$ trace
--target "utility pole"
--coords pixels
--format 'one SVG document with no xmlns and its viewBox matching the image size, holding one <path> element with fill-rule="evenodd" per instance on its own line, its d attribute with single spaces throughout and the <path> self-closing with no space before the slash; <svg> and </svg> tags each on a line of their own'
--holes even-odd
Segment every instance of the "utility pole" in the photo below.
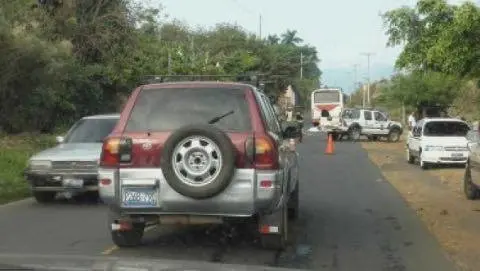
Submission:
<svg viewBox="0 0 480 271">
<path fill-rule="evenodd" d="M 367 100 L 369 107 L 370 105 L 370 86 L 371 82 L 370 77 L 370 57 L 375 54 L 368 52 L 367 53 L 363 53 L 361 54 L 367 57 Z"/>
<path fill-rule="evenodd" d="M 171 75 L 172 73 L 172 64 L 171 66 L 172 62 L 171 53 L 169 50 L 168 55 L 168 74 Z"/>
<path fill-rule="evenodd" d="M 259 14 L 259 38 L 261 41 L 262 37 L 262 16 L 263 15 Z"/>
<path fill-rule="evenodd" d="M 364 83 L 362 86 L 362 108 L 365 108 L 366 96 L 365 94 L 367 93 L 365 93 L 366 87 Z"/>
<path fill-rule="evenodd" d="M 357 84 L 357 78 L 358 66 L 359 66 L 358 64 L 354 64 L 353 66 L 354 70 L 354 79 L 352 92 L 356 90 Z"/>
<path fill-rule="evenodd" d="M 303 79 L 303 52 L 301 52 L 300 55 L 300 79 Z"/>
</svg>

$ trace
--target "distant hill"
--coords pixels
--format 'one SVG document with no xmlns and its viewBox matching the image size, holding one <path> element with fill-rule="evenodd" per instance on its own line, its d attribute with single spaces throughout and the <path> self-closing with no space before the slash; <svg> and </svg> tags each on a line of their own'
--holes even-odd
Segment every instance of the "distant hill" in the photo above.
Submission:
<svg viewBox="0 0 480 271">
<path fill-rule="evenodd" d="M 353 67 L 351 68 L 345 68 L 323 69 L 322 72 L 322 84 L 329 86 L 336 87 L 341 87 L 345 92 L 350 93 L 352 92 L 354 78 Z M 370 71 L 371 77 L 371 81 L 378 80 L 384 78 L 389 78 L 393 74 L 394 70 L 393 65 L 377 65 L 372 67 Z M 366 71 L 359 69 L 357 76 L 357 80 L 362 82 L 367 81 L 363 78 L 366 77 Z"/>
</svg>

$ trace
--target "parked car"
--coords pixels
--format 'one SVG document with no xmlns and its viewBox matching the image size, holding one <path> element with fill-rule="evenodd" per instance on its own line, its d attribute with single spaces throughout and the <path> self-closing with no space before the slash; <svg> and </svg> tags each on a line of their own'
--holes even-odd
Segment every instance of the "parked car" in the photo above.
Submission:
<svg viewBox="0 0 480 271">
<path fill-rule="evenodd" d="M 76 122 L 67 133 L 65 137 L 61 136 L 56 137 L 58 145 L 52 148 L 39 152 L 30 158 L 25 172 L 25 176 L 31 188 L 34 197 L 38 202 L 43 203 L 50 202 L 54 200 L 58 192 L 66 192 L 72 196 L 84 193 L 88 193 L 98 198 L 98 181 L 97 176 L 98 166 L 103 140 L 112 130 L 119 118 L 120 114 L 111 114 L 109 115 L 98 115 L 85 117 Z"/>
<path fill-rule="evenodd" d="M 467 199 L 472 200 L 477 199 L 480 195 L 480 145 L 479 147 L 480 139 L 480 134 L 478 129 L 478 125 L 473 125 L 474 129 L 468 132 L 467 136 L 469 153 L 468 158 L 465 169 L 463 181 L 463 190 Z"/>
<path fill-rule="evenodd" d="M 466 164 L 469 155 L 467 145 L 468 142 L 466 136 L 470 129 L 467 123 L 459 119 L 451 118 L 427 118 L 419 121 L 413 129 L 407 140 L 406 149 L 406 159 L 408 163 L 414 163 L 415 159 L 418 159 L 421 169 L 427 169 L 430 165 L 437 164 Z"/>
<path fill-rule="evenodd" d="M 172 224 L 221 223 L 235 221 L 257 221 L 261 243 L 268 248 L 283 248 L 287 239 L 288 220 L 297 217 L 299 205 L 299 186 L 297 153 L 289 147 L 290 139 L 299 136 L 295 126 L 282 127 L 268 98 L 263 92 L 248 84 L 220 82 L 176 82 L 144 85 L 136 89 L 131 95 L 112 134 L 104 141 L 99 172 L 101 198 L 110 205 L 109 225 L 113 242 L 119 247 L 140 245 L 146 224 Z"/>
</svg>

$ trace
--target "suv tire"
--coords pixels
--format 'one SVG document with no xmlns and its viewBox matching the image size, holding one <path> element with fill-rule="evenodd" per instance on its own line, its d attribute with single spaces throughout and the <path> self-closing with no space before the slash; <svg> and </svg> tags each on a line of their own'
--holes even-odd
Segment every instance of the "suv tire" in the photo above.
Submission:
<svg viewBox="0 0 480 271">
<path fill-rule="evenodd" d="M 33 195 L 35 199 L 38 203 L 50 203 L 54 201 L 57 193 L 56 192 L 46 191 L 35 191 L 34 190 Z"/>
<path fill-rule="evenodd" d="M 297 183 L 294 191 L 292 191 L 288 204 L 288 218 L 292 220 L 296 220 L 298 218 L 299 214 L 299 180 L 297 180 Z"/>
<path fill-rule="evenodd" d="M 397 127 L 391 129 L 388 135 L 388 140 L 391 142 L 398 142 L 400 138 L 400 131 Z"/>
<path fill-rule="evenodd" d="M 360 138 L 361 134 L 360 127 L 357 125 L 355 125 L 351 127 L 348 132 L 349 136 L 349 139 L 353 141 L 358 141 Z"/>
<path fill-rule="evenodd" d="M 161 162 L 161 167 L 167 183 L 178 193 L 190 198 L 199 199 L 203 199 L 213 197 L 223 191 L 231 183 L 235 168 L 235 156 L 236 150 L 228 135 L 213 125 L 187 125 L 172 133 L 165 143 L 162 153 Z M 198 181 L 185 176 L 187 171 L 181 168 L 173 163 L 174 155 L 176 160 L 183 161 L 177 164 L 190 167 L 195 166 L 200 171 L 206 170 L 212 172 L 213 179 L 204 184 L 198 185 L 189 183 Z M 185 156 L 181 155 L 179 150 L 180 144 L 184 145 L 188 149 Z M 196 147 L 189 147 L 187 143 L 193 144 L 194 140 L 201 143 Z M 217 158 L 216 167 L 213 162 Z M 208 144 L 211 147 L 207 149 Z"/>
</svg>

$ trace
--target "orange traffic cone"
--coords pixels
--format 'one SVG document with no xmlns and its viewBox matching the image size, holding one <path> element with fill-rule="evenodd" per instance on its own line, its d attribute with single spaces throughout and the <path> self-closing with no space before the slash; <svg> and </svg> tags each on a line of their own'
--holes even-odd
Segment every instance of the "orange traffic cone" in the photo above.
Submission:
<svg viewBox="0 0 480 271">
<path fill-rule="evenodd" d="M 334 154 L 334 144 L 332 134 L 329 134 L 328 137 L 327 145 L 326 147 L 325 154 Z"/>
</svg>

